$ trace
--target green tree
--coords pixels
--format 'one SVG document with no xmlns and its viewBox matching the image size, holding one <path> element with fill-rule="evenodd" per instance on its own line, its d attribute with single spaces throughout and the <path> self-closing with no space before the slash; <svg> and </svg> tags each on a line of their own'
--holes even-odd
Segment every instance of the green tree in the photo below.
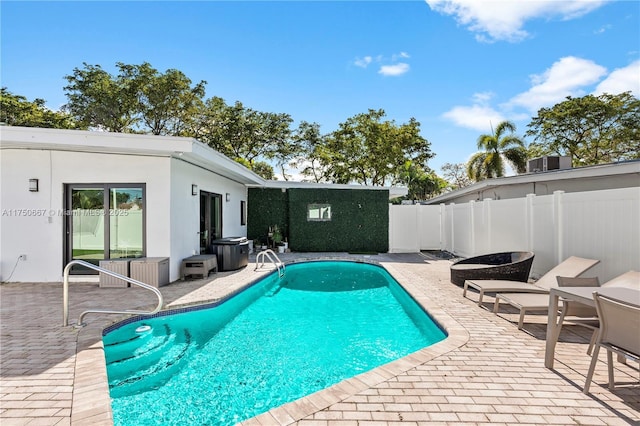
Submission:
<svg viewBox="0 0 640 426">
<path fill-rule="evenodd" d="M 473 155 L 467 164 L 467 172 L 469 177 L 473 180 L 477 182 L 484 179 L 504 176 L 505 172 L 505 159 L 517 173 L 524 173 L 526 169 L 527 152 L 524 142 L 517 136 L 513 134 L 517 127 L 511 122 L 505 121 L 499 123 L 493 134 L 484 134 L 480 135 L 477 141 L 477 148 L 484 150 Z"/>
<path fill-rule="evenodd" d="M 137 65 L 131 65 L 118 62 L 116 66 L 118 70 L 118 75 L 112 76 L 98 65 L 89 65 L 83 62 L 84 68 L 75 68 L 72 74 L 65 77 L 69 84 L 65 88 L 68 100 L 65 110 L 86 126 L 114 132 L 140 133 L 180 136 L 186 134 L 202 103 L 206 82 L 202 81 L 191 88 L 191 80 L 178 70 L 170 69 L 161 74 L 147 62 Z"/>
<path fill-rule="evenodd" d="M 107 131 L 133 133 L 139 121 L 138 106 L 139 81 L 135 77 L 135 70 L 133 66 L 129 66 L 119 63 L 117 65 L 121 72 L 117 77 L 113 77 L 98 65 L 91 65 L 84 63 L 84 69 L 75 68 L 72 74 L 65 77 L 69 84 L 64 88 L 69 102 L 62 108 L 74 117 L 83 126 Z"/>
<path fill-rule="evenodd" d="M 328 157 L 325 148 L 327 138 L 320 133 L 320 124 L 301 121 L 293 136 L 293 141 L 292 145 L 296 154 L 291 164 L 292 167 L 300 169 L 303 176 L 310 178 L 312 182 L 320 183 L 326 180 L 326 170 L 322 165 Z"/>
<path fill-rule="evenodd" d="M 448 181 L 450 188 L 454 190 L 466 187 L 473 183 L 469 178 L 467 171 L 466 164 L 462 163 L 452 164 L 454 163 L 445 163 L 441 168 L 444 178 Z"/>
<path fill-rule="evenodd" d="M 366 113 L 362 113 L 348 119 L 339 125 L 339 129 L 335 131 L 326 138 L 326 150 L 323 156 L 319 159 L 326 170 L 326 174 L 332 182 L 345 184 L 354 182 L 360 184 L 381 186 L 396 180 L 406 160 L 425 168 L 428 160 L 433 157 L 430 148 L 430 143 L 420 135 L 420 123 L 413 118 L 406 124 L 398 125 L 393 121 L 381 121 L 386 114 L 383 110 L 370 110 Z"/>
<path fill-rule="evenodd" d="M 46 128 L 69 129 L 75 129 L 79 127 L 72 117 L 64 112 L 52 111 L 45 106 L 45 100 L 37 98 L 30 103 L 25 96 L 11 94 L 6 87 L 0 88 L 0 123 L 12 126 L 37 127 Z"/>
<path fill-rule="evenodd" d="M 281 114 L 256 111 L 250 108 L 246 108 L 241 102 L 237 101 L 232 105 L 227 105 L 223 98 L 216 97 L 206 100 L 194 124 L 192 135 L 224 155 L 237 160 L 242 159 L 249 168 L 253 168 L 255 162 L 276 159 L 278 165 L 283 171 L 288 159 L 294 155 L 295 150 L 291 145 L 291 135 L 290 124 L 292 120 L 288 114 Z M 266 170 L 263 164 L 258 170 Z M 270 167 L 271 176 L 274 168 Z"/>
<path fill-rule="evenodd" d="M 449 186 L 448 182 L 435 174 L 431 169 L 424 169 L 420 166 L 415 164 L 410 161 L 406 161 L 404 165 L 401 167 L 397 182 L 406 185 L 408 189 L 408 193 L 405 199 L 416 200 L 427 200 L 443 193 Z"/>
<path fill-rule="evenodd" d="M 186 134 L 196 116 L 198 111 L 202 106 L 206 82 L 202 81 L 192 87 L 191 82 L 181 71 L 170 69 L 164 73 L 160 73 L 146 62 L 141 65 L 135 67 L 134 78 L 140 79 L 138 98 L 141 121 L 151 134 L 158 135 L 165 135 L 182 136 Z"/>
<path fill-rule="evenodd" d="M 640 158 L 640 100 L 627 91 L 617 95 L 604 94 L 599 96 L 589 95 L 579 98 L 567 97 L 565 101 L 557 104 L 550 108 L 542 108 L 532 120 L 526 135 L 534 137 L 534 142 L 529 146 L 530 158 L 542 155 L 566 155 L 571 157 L 573 166 L 590 165 Z"/>
</svg>

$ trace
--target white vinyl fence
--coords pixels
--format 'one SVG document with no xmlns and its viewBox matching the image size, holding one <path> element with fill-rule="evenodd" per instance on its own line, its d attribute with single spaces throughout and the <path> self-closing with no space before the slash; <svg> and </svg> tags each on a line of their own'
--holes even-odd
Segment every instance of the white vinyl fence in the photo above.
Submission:
<svg viewBox="0 0 640 426">
<path fill-rule="evenodd" d="M 600 264 L 587 272 L 584 276 L 599 276 L 601 283 L 629 270 L 640 270 L 640 187 L 595 191 L 565 193 L 559 190 L 552 195 L 536 196 L 532 194 L 520 199 L 472 201 L 464 204 L 434 205 L 390 205 L 389 253 L 416 252 L 423 250 L 445 250 L 462 257 L 469 257 L 481 254 L 506 251 L 531 251 L 536 253 L 531 275 L 538 277 L 566 258 L 572 255 L 601 260 Z"/>
</svg>

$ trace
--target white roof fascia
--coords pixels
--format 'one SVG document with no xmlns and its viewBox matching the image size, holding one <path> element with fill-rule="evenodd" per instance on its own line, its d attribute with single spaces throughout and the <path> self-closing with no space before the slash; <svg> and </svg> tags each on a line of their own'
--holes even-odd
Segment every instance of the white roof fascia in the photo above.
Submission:
<svg viewBox="0 0 640 426">
<path fill-rule="evenodd" d="M 263 184 L 265 180 L 250 170 L 193 138 L 93 131 L 0 126 L 0 149 L 30 149 L 132 155 L 172 157 L 200 167 L 243 184 Z"/>
<path fill-rule="evenodd" d="M 487 179 L 469 186 L 428 200 L 429 204 L 443 203 L 448 200 L 487 189 L 492 188 L 526 183 L 556 181 L 585 178 L 598 177 L 621 175 L 627 174 L 640 173 L 640 161 L 635 160 L 625 162 L 613 163 L 550 171 L 529 173 L 499 178 Z"/>
</svg>

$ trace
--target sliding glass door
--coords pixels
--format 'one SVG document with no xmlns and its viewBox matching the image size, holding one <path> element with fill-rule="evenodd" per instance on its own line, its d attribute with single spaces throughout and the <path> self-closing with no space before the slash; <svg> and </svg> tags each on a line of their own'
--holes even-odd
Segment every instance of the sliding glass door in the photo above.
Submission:
<svg viewBox="0 0 640 426">
<path fill-rule="evenodd" d="M 200 254 L 211 253 L 211 242 L 222 237 L 222 195 L 218 194 L 201 191 L 200 194 Z"/>
<path fill-rule="evenodd" d="M 145 253 L 145 222 L 144 184 L 67 184 L 65 188 L 65 254 L 64 265 L 72 260 L 81 259 L 98 266 L 100 260 L 110 259 L 143 257 Z M 72 271 L 86 273 L 87 269 L 75 268 Z"/>
</svg>

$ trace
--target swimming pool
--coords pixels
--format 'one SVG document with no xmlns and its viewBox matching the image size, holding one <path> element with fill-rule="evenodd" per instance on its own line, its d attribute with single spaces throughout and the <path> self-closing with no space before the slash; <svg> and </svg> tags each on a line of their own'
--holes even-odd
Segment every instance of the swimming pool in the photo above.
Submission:
<svg viewBox="0 0 640 426">
<path fill-rule="evenodd" d="M 218 303 L 159 314 L 153 318 L 119 324 L 105 331 L 104 343 L 115 425 L 156 424 L 234 424 L 421 349 L 445 338 L 445 334 L 382 267 L 370 264 L 341 261 L 319 261 L 288 265 L 284 279 L 272 274 Z"/>
</svg>

